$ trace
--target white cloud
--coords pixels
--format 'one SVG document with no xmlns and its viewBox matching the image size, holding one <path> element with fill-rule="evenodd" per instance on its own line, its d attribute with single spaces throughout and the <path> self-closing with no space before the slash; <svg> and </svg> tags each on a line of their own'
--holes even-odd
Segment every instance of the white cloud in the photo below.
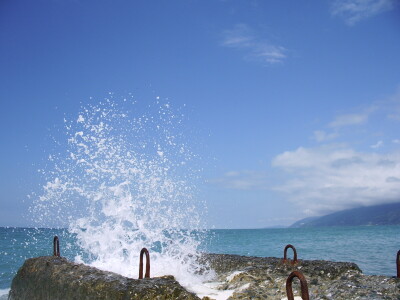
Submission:
<svg viewBox="0 0 400 300">
<path fill-rule="evenodd" d="M 329 141 L 334 139 L 339 136 L 337 132 L 329 133 L 324 132 L 326 131 L 319 130 L 315 130 L 313 134 L 313 139 L 314 139 L 318 142 L 320 142 Z"/>
<path fill-rule="evenodd" d="M 209 180 L 210 183 L 215 184 L 224 188 L 242 190 L 267 189 L 267 180 L 265 172 L 251 171 L 232 171 L 225 173 L 222 177 L 216 178 Z"/>
<path fill-rule="evenodd" d="M 329 123 L 326 130 L 317 130 L 313 132 L 313 139 L 318 142 L 330 142 L 313 147 L 300 147 L 295 150 L 282 152 L 272 160 L 273 169 L 266 173 L 250 171 L 239 172 L 235 171 L 229 172 L 220 178 L 211 181 L 224 188 L 246 190 L 258 190 L 262 189 L 280 192 L 283 197 L 295 204 L 296 209 L 300 208 L 304 215 L 319 215 L 359 206 L 380 204 L 400 201 L 400 138 L 395 135 L 398 125 L 389 114 L 399 107 L 400 99 L 398 94 L 373 103 L 349 114 L 338 115 L 333 121 Z M 383 151 L 375 151 L 387 145 Z M 336 143 L 331 142 L 335 139 Z"/>
<path fill-rule="evenodd" d="M 254 60 L 270 64 L 281 63 L 287 57 L 286 54 L 287 50 L 283 47 L 278 45 L 274 45 L 262 39 L 256 35 L 250 27 L 245 24 L 237 24 L 233 29 L 224 31 L 222 45 L 228 47 L 240 49 L 246 52 L 245 57 L 250 60 Z"/>
<path fill-rule="evenodd" d="M 381 148 L 383 146 L 384 142 L 380 140 L 380 142 L 379 140 L 376 144 L 369 146 L 374 149 Z"/>
<path fill-rule="evenodd" d="M 367 122 L 369 114 L 367 113 L 361 113 L 359 114 L 346 114 L 337 116 L 335 120 L 328 125 L 331 127 L 336 128 L 353 125 L 357 125 L 362 124 Z"/>
<path fill-rule="evenodd" d="M 327 132 L 323 130 L 315 130 L 313 133 L 313 139 L 318 142 L 322 142 L 331 141 L 343 135 L 343 132 L 339 130 L 344 127 L 359 125 L 363 125 L 367 123 L 370 115 L 378 109 L 376 105 L 372 105 L 363 109 L 361 112 L 346 114 L 342 114 L 337 116 L 333 121 L 328 124 L 328 127 L 334 132 Z"/>
<path fill-rule="evenodd" d="M 391 138 L 392 132 L 396 132 L 397 123 L 393 122 L 393 117 L 387 112 L 396 112 L 396 108 L 400 106 L 400 91 L 382 101 L 375 102 L 359 111 L 354 113 L 338 115 L 328 126 L 332 132 L 320 130 L 314 131 L 314 139 L 318 142 L 331 141 L 339 136 L 343 144 L 328 144 L 311 148 L 300 147 L 294 151 L 286 151 L 276 156 L 273 161 L 273 166 L 280 170 L 286 176 L 281 185 L 275 189 L 287 194 L 289 199 L 303 208 L 303 212 L 313 215 L 326 213 L 362 205 L 369 205 L 387 202 L 400 201 L 400 154 L 399 147 L 400 139 Z M 378 153 L 373 150 L 382 148 L 385 144 L 384 139 L 392 142 L 387 149 L 395 149 L 390 153 Z M 382 139 L 377 141 L 372 139 L 378 136 Z M 354 150 L 351 145 L 363 150 Z"/>
<path fill-rule="evenodd" d="M 287 180 L 274 189 L 285 193 L 291 201 L 303 209 L 304 213 L 311 215 L 318 215 L 362 205 L 372 205 L 381 203 L 396 202 L 400 201 L 400 186 L 397 181 L 400 177 L 400 151 L 387 154 L 368 153 L 358 152 L 350 148 L 338 145 L 331 145 L 317 148 L 305 148 L 301 147 L 296 150 L 284 152 L 273 159 L 273 166 L 283 171 L 286 175 Z"/>
<path fill-rule="evenodd" d="M 391 106 L 390 111 L 388 114 L 388 118 L 392 120 L 399 121 L 400 121 L 400 87 L 399 87 L 396 94 L 389 98 L 388 102 L 390 102 Z"/>
<path fill-rule="evenodd" d="M 243 24 L 237 24 L 234 29 L 230 30 L 226 30 L 224 33 L 224 39 L 222 43 L 224 46 L 233 47 L 243 48 L 244 47 L 250 47 L 255 39 L 250 29 L 247 25 Z"/>
<path fill-rule="evenodd" d="M 333 2 L 331 9 L 331 14 L 334 16 L 338 16 L 343 18 L 348 25 L 353 25 L 361 20 L 365 19 L 386 11 L 393 9 L 395 5 L 395 0 L 337 0 Z"/>
</svg>

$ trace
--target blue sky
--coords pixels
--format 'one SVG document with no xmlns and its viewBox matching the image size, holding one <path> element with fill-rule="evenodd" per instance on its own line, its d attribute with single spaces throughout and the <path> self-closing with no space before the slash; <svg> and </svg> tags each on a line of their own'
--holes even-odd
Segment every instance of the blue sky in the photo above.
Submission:
<svg viewBox="0 0 400 300">
<path fill-rule="evenodd" d="M 400 201 L 400 3 L 394 0 L 232 1 L 175 1 L 41 0 L 35 1 L 7 0 L 0 3 L 0 100 L 1 107 L 0 130 L 0 226 L 24 226 L 30 224 L 25 216 L 30 203 L 26 196 L 42 184 L 37 172 L 46 158 L 55 132 L 65 116 L 75 116 L 88 97 L 103 98 L 111 91 L 122 96 L 131 93 L 140 99 L 160 97 L 169 101 L 174 108 L 186 105 L 187 124 L 195 134 L 189 137 L 194 149 L 205 161 L 202 175 L 206 181 L 199 188 L 199 197 L 207 202 L 209 226 L 219 228 L 249 228 L 291 224 L 301 218 L 358 206 Z"/>
</svg>

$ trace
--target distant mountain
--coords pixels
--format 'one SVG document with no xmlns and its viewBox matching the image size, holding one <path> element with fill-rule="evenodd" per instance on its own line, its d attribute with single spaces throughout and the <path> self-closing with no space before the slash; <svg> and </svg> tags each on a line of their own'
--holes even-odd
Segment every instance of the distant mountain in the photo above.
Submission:
<svg viewBox="0 0 400 300">
<path fill-rule="evenodd" d="M 321 217 L 307 217 L 309 218 L 305 218 L 298 221 L 294 223 L 290 226 L 288 227 L 295 228 L 303 227 L 307 224 L 320 218 Z"/>
<path fill-rule="evenodd" d="M 300 220 L 291 225 L 292 228 L 307 227 L 341 226 L 375 225 L 400 225 L 400 203 L 391 203 L 393 204 L 388 204 L 365 207 L 361 207 L 337 212 L 320 217 L 313 217 Z"/>
</svg>

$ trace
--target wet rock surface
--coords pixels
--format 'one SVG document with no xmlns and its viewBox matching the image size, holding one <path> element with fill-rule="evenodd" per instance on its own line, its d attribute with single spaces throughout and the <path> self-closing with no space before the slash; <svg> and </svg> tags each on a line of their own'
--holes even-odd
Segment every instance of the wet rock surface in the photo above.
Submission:
<svg viewBox="0 0 400 300">
<path fill-rule="evenodd" d="M 216 271 L 220 283 L 219 289 L 234 290 L 233 295 L 227 299 L 286 299 L 286 279 L 291 272 L 296 270 L 302 272 L 307 280 L 310 299 L 342 300 L 361 299 L 373 299 L 377 300 L 384 299 L 391 299 L 400 300 L 400 279 L 381 276 L 375 276 L 363 275 L 357 264 L 345 262 L 335 262 L 316 260 L 312 261 L 306 260 L 300 260 L 293 266 L 291 262 L 284 264 L 282 259 L 276 258 L 244 257 L 246 256 L 215 254 L 204 254 L 202 260 L 209 262 L 210 267 Z M 296 278 L 293 282 L 293 292 L 295 296 L 300 296 L 300 284 Z"/>
<path fill-rule="evenodd" d="M 110 272 L 103 271 L 81 264 L 76 264 L 68 261 L 64 258 L 52 256 L 48 257 L 39 257 L 26 260 L 24 264 L 19 270 L 12 282 L 11 290 L 9 294 L 9 300 L 15 300 L 26 299 L 37 300 L 52 299 L 50 300 L 67 299 L 84 299 L 88 300 L 95 299 L 145 299 L 158 299 L 162 300 L 173 299 L 200 299 L 194 294 L 187 291 L 175 280 L 173 276 L 166 276 L 140 280 L 132 279 Z"/>
<path fill-rule="evenodd" d="M 297 270 L 303 273 L 307 281 L 310 299 L 339 300 L 350 300 L 354 299 L 363 300 L 372 299 L 376 300 L 391 299 L 400 300 L 400 279 L 383 276 L 376 276 L 364 275 L 355 263 L 340 262 L 299 260 L 297 264 L 292 266 L 291 262 L 284 264 L 281 258 L 266 258 L 219 254 L 204 254 L 200 262 L 215 270 L 217 277 L 214 281 L 218 281 L 217 288 L 222 291 L 232 291 L 227 299 L 234 300 L 243 299 L 286 299 L 286 279 L 291 272 Z M 171 276 L 166 276 L 140 280 L 132 279 L 110 272 L 103 271 L 85 265 L 72 263 L 63 258 L 51 256 L 28 259 L 20 269 L 13 280 L 9 296 L 10 300 L 30 299 L 34 300 L 39 299 L 145 299 L 201 299 L 194 294 L 186 290 Z M 293 292 L 295 296 L 300 296 L 300 284 L 296 278 L 293 282 Z M 203 300 L 214 299 L 211 297 L 203 297 Z"/>
</svg>

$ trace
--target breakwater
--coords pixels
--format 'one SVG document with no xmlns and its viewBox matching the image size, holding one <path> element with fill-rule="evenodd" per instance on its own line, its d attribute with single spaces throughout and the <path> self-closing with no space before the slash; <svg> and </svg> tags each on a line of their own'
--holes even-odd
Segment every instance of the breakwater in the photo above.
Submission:
<svg viewBox="0 0 400 300">
<path fill-rule="evenodd" d="M 266 257 L 251 257 L 234 255 L 214 254 L 206 254 L 203 259 L 209 262 L 210 267 L 216 271 L 220 289 L 233 290 L 232 294 L 228 299 L 232 300 L 257 299 L 286 299 L 286 281 L 290 273 L 294 271 L 299 271 L 303 274 L 307 281 L 310 299 L 344 300 L 367 299 L 381 300 L 386 299 L 400 300 L 400 278 L 370 275 L 364 275 L 355 263 L 343 262 L 335 262 L 320 260 L 299 260 L 294 265 L 290 259 L 285 264 L 282 258 Z M 294 296 L 300 296 L 300 284 L 296 279 L 293 283 Z"/>
<path fill-rule="evenodd" d="M 400 299 L 400 279 L 384 276 L 364 275 L 355 263 L 334 262 L 319 260 L 298 260 L 295 264 L 289 259 L 285 262 L 280 258 L 269 257 L 265 258 L 218 254 L 203 254 L 198 263 L 207 265 L 217 272 L 213 282 L 207 283 L 214 286 L 215 291 L 226 291 L 226 299 L 234 300 L 243 299 L 286 299 L 286 281 L 289 274 L 294 271 L 299 271 L 303 274 L 307 281 L 310 299 L 350 299 Z M 30 299 L 180 299 L 201 299 L 180 285 L 172 276 L 166 276 L 154 278 L 132 279 L 110 272 L 103 271 L 81 264 L 76 264 L 56 256 L 34 258 L 26 260 L 13 280 L 9 300 Z M 293 280 L 293 292 L 295 296 L 300 296 L 300 286 L 297 280 Z M 215 298 L 211 294 L 207 297 L 203 297 L 203 300 Z"/>
<path fill-rule="evenodd" d="M 56 256 L 46 256 L 26 260 L 24 264 L 19 270 L 16 276 L 14 277 L 9 295 L 9 300 L 20 300 L 24 299 L 39 300 L 50 299 L 54 300 L 77 299 L 95 300 L 108 299 L 122 300 L 129 299 L 141 299 L 145 300 L 156 299 L 200 299 L 195 295 L 187 291 L 171 276 L 141 279 L 141 280 L 128 278 L 112 272 L 103 271 L 98 269 L 81 264 L 77 264 L 70 262 L 64 258 Z"/>
</svg>

